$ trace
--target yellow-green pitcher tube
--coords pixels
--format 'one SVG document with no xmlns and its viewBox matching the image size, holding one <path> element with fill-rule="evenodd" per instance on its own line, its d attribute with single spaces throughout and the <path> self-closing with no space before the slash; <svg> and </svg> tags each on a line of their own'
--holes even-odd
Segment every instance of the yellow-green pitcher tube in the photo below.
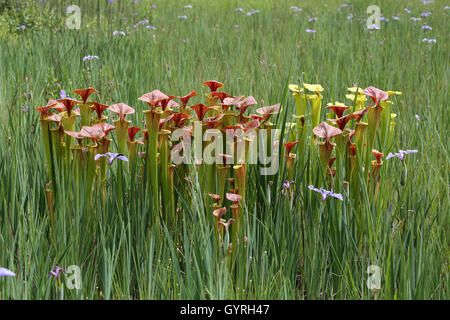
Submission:
<svg viewBox="0 0 450 320">
<path fill-rule="evenodd" d="M 364 167 L 365 168 L 366 182 L 368 182 L 371 161 L 372 155 L 372 149 L 374 148 L 374 144 L 378 127 L 381 119 L 381 115 L 384 107 L 378 105 L 369 108 L 367 113 L 368 117 L 368 127 L 367 138 Z"/>
<path fill-rule="evenodd" d="M 168 167 L 169 190 L 170 211 L 173 213 L 175 221 L 174 219 L 175 224 L 176 222 L 176 217 L 175 198 L 174 179 L 174 174 L 176 166 L 177 165 L 171 164 L 169 164 Z"/>
<path fill-rule="evenodd" d="M 125 154 L 127 149 L 128 129 L 128 128 L 131 123 L 132 122 L 124 119 L 118 119 L 113 121 L 115 126 L 115 130 L 117 135 L 117 139 L 118 149 L 120 153 Z"/>
<path fill-rule="evenodd" d="M 211 93 L 207 93 L 206 95 L 205 93 L 206 99 L 206 106 L 209 107 L 213 107 L 218 105 L 218 102 L 219 98 L 215 96 L 214 97 Z"/>
<path fill-rule="evenodd" d="M 307 128 L 306 124 L 305 117 L 304 115 L 293 115 L 293 117 L 296 121 L 297 131 L 297 136 L 294 140 L 291 136 L 290 141 L 299 141 L 297 149 L 299 156 L 299 160 L 298 158 L 300 168 L 303 168 L 305 159 L 304 158 L 305 153 L 306 155 L 306 150 L 305 150 L 307 138 Z"/>
<path fill-rule="evenodd" d="M 98 152 L 98 146 L 96 143 L 92 143 L 87 146 L 88 149 L 86 157 L 87 157 L 86 162 L 86 190 L 85 188 L 87 203 L 90 208 L 92 196 L 93 190 L 93 184 L 95 175 L 96 167 L 96 162 L 94 158 L 95 156 Z"/>
<path fill-rule="evenodd" d="M 49 188 L 51 187 L 49 187 L 45 189 L 47 202 L 49 213 L 50 223 L 52 231 L 54 231 L 55 226 L 54 225 L 54 208 L 53 191 Z"/>
<path fill-rule="evenodd" d="M 381 101 L 380 103 L 383 108 L 381 115 L 381 125 L 380 132 L 381 150 L 386 150 L 388 145 L 389 135 L 389 125 L 390 121 L 391 109 L 392 102 L 390 101 Z"/>
<path fill-rule="evenodd" d="M 238 193 L 242 196 L 242 200 L 244 201 L 246 197 L 246 173 L 244 164 L 234 165 L 233 168 L 237 184 Z"/>
<path fill-rule="evenodd" d="M 287 178 L 290 181 L 294 180 L 294 174 L 296 154 L 292 153 L 289 153 L 291 154 L 285 156 L 286 160 Z"/>
<path fill-rule="evenodd" d="M 168 142 L 170 131 L 164 129 L 159 132 L 159 142 L 160 164 L 160 175 L 161 193 L 163 204 L 163 209 L 165 214 L 165 218 L 173 224 L 175 221 L 175 216 L 173 211 L 171 207 L 170 192 L 169 169 L 169 147 Z"/>
<path fill-rule="evenodd" d="M 138 147 L 138 143 L 136 140 L 134 141 L 127 140 L 128 154 L 129 163 L 129 167 L 130 173 L 136 172 L 135 171 L 136 166 L 136 162 Z"/>
<path fill-rule="evenodd" d="M 97 118 L 92 120 L 92 123 L 95 124 L 106 123 L 106 122 L 108 118 L 109 117 L 107 117 L 103 115 L 101 119 L 97 119 Z"/>
<path fill-rule="evenodd" d="M 352 182 L 353 195 L 355 199 L 360 192 L 362 187 L 361 182 L 359 178 L 360 173 L 363 173 L 362 168 L 364 164 L 365 153 L 364 144 L 366 140 L 367 131 L 368 123 L 360 121 L 356 123 L 355 128 L 355 136 L 354 136 L 356 156 L 356 163 L 353 169 L 352 174 L 353 179 Z"/>
<path fill-rule="evenodd" d="M 226 126 L 231 126 L 235 124 L 236 123 L 237 115 L 234 111 L 230 110 L 227 110 L 225 113 L 223 118 L 222 119 L 222 125 L 225 129 Z"/>
<path fill-rule="evenodd" d="M 73 145 L 71 149 L 73 156 L 74 161 L 73 159 L 74 174 L 73 174 L 76 185 L 81 188 L 82 181 L 84 169 L 85 169 L 85 163 L 83 151 L 82 147 L 78 145 Z"/>
<path fill-rule="evenodd" d="M 343 133 L 334 137 L 334 141 L 336 142 L 336 174 L 335 185 L 334 189 L 338 192 L 343 192 L 343 185 L 345 174 L 346 159 L 348 151 L 347 149 L 348 143 L 348 131 L 343 131 Z"/>
<path fill-rule="evenodd" d="M 304 116 L 306 115 L 307 105 L 307 98 L 305 94 L 301 93 L 294 93 L 294 97 L 296 102 L 296 114 L 299 116 Z"/>
<path fill-rule="evenodd" d="M 53 153 L 55 157 L 58 166 L 60 170 L 61 168 L 63 156 L 63 150 L 62 146 L 63 142 L 63 135 L 64 133 L 59 129 L 61 128 L 54 128 L 50 129 L 51 134 L 51 138 L 53 150 Z"/>
<path fill-rule="evenodd" d="M 147 168 L 146 167 L 147 172 L 148 190 L 148 195 L 150 199 L 153 199 L 152 204 L 154 218 L 159 216 L 160 204 L 159 198 L 158 159 L 157 153 L 158 153 L 157 145 L 158 137 L 160 116 L 162 112 L 157 109 L 155 110 L 145 110 L 144 113 L 145 114 L 148 132 L 148 136 L 146 156 Z"/>
<path fill-rule="evenodd" d="M 83 103 L 79 104 L 81 120 L 81 126 L 90 126 L 90 117 L 92 109 L 92 104 L 88 103 L 84 104 Z"/>
<path fill-rule="evenodd" d="M 395 131 L 395 127 L 396 123 L 392 120 L 396 117 L 396 114 L 391 114 L 391 119 L 389 127 L 388 143 L 387 145 L 389 148 L 392 144 L 393 143 L 393 139 Z"/>
<path fill-rule="evenodd" d="M 315 94 L 317 95 L 308 95 L 308 99 L 311 103 L 311 114 L 312 128 L 314 128 L 318 125 L 320 121 L 320 117 L 321 113 L 323 96 L 319 94 L 320 95 Z"/>
<path fill-rule="evenodd" d="M 62 112 L 64 113 L 61 113 L 62 117 L 62 125 L 65 131 L 75 131 L 76 118 L 77 116 L 76 114 L 72 112 L 73 113 L 69 116 L 68 117 L 67 112 Z M 72 137 L 68 135 L 67 134 L 64 138 L 65 146 L 64 156 L 65 160 L 65 164 L 64 168 L 67 168 L 66 173 L 68 170 L 71 156 L 70 149 L 72 142 Z"/>
<path fill-rule="evenodd" d="M 240 206 L 236 203 L 235 203 L 229 207 L 232 209 L 232 218 L 235 220 L 232 226 L 232 261 L 235 258 L 238 247 L 238 238 L 240 230 Z"/>
<path fill-rule="evenodd" d="M 221 164 L 217 165 L 217 169 L 218 187 L 218 195 L 224 198 L 225 194 L 225 189 L 227 180 L 229 177 L 230 169 L 230 165 L 219 165 Z"/>
<path fill-rule="evenodd" d="M 51 182 L 50 188 L 54 191 L 56 182 L 55 179 L 54 174 L 52 150 L 52 142 L 50 132 L 50 121 L 44 119 L 40 119 L 41 128 L 43 145 L 44 145 L 44 151 L 46 159 L 46 163 L 48 176 Z"/>
</svg>

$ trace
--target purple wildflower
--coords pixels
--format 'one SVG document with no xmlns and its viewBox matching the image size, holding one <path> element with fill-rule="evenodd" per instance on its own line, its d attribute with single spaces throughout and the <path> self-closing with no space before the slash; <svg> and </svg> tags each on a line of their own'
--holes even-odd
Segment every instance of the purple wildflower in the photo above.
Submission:
<svg viewBox="0 0 450 320">
<path fill-rule="evenodd" d="M 250 16 L 256 13 L 258 13 L 261 11 L 257 9 L 251 9 L 251 11 L 246 13 L 247 16 Z"/>
<path fill-rule="evenodd" d="M 15 273 L 8 269 L 0 267 L 0 277 L 14 277 L 16 276 Z"/>
<path fill-rule="evenodd" d="M 424 38 L 423 37 L 422 42 L 428 42 L 429 44 L 436 43 L 436 39 L 432 39 Z"/>
<path fill-rule="evenodd" d="M 55 266 L 53 270 L 50 271 L 48 278 L 51 278 L 49 277 L 53 276 L 58 280 L 60 279 L 60 275 L 61 271 L 65 274 L 66 274 L 66 270 L 58 266 Z"/>
<path fill-rule="evenodd" d="M 316 30 L 312 29 L 306 29 L 305 31 L 308 33 L 316 33 Z"/>
<path fill-rule="evenodd" d="M 185 15 L 180 15 L 182 16 L 178 16 L 178 18 L 183 19 L 187 19 L 187 16 Z"/>
<path fill-rule="evenodd" d="M 29 110 L 29 106 L 23 105 L 25 106 L 21 106 L 21 108 L 24 113 L 28 111 Z"/>
<path fill-rule="evenodd" d="M 289 189 L 291 185 L 295 183 L 295 181 L 291 180 L 293 181 L 285 180 L 282 185 L 284 187 Z"/>
<path fill-rule="evenodd" d="M 394 154 L 390 153 L 388 155 L 386 158 L 387 161 L 389 159 L 395 157 L 399 158 L 403 163 L 404 160 L 404 156 L 407 154 L 413 153 L 417 153 L 419 151 L 417 150 L 409 150 L 403 151 L 405 150 L 399 150 L 399 152 Z"/>
<path fill-rule="evenodd" d="M 427 25 L 425 25 L 421 27 L 422 29 L 427 30 L 432 30 L 432 27 Z"/>
<path fill-rule="evenodd" d="M 414 21 L 420 21 L 423 20 L 419 17 L 411 17 L 411 20 Z"/>
<path fill-rule="evenodd" d="M 235 8 L 235 11 L 243 12 L 245 10 L 242 8 Z"/>
<path fill-rule="evenodd" d="M 413 13 L 411 12 L 413 11 L 411 11 L 406 8 L 404 8 L 404 11 L 409 14 Z"/>
<path fill-rule="evenodd" d="M 153 26 L 149 25 L 146 26 L 147 29 L 156 30 L 157 28 Z"/>
<path fill-rule="evenodd" d="M 400 17 L 394 16 L 392 16 L 392 19 L 395 20 L 400 20 Z"/>
<path fill-rule="evenodd" d="M 372 25 L 368 25 L 367 28 L 370 29 L 374 29 L 379 30 L 380 28 L 380 26 L 376 24 L 370 24 Z"/>
<path fill-rule="evenodd" d="M 420 121 L 420 118 L 418 114 L 416 114 L 415 117 L 417 121 Z"/>
<path fill-rule="evenodd" d="M 114 153 L 108 152 L 105 154 L 96 154 L 95 158 L 93 159 L 97 160 L 101 157 L 105 157 L 108 158 L 109 164 L 111 165 L 114 160 L 118 159 L 123 161 L 128 162 L 128 160 L 124 155 L 119 153 Z"/>
<path fill-rule="evenodd" d="M 433 13 L 429 12 L 425 12 L 421 13 L 422 18 L 423 17 L 427 17 L 431 15 Z"/>
<path fill-rule="evenodd" d="M 113 30 L 113 35 L 119 35 L 117 34 L 124 36 L 126 35 L 125 32 L 121 31 L 116 31 L 118 30 L 114 31 Z"/>
<path fill-rule="evenodd" d="M 323 203 L 326 199 L 326 198 L 330 196 L 338 199 L 342 201 L 343 201 L 343 199 L 342 194 L 338 193 L 333 193 L 333 191 L 329 191 L 322 188 L 319 189 L 314 187 L 313 185 L 309 185 L 308 188 L 313 191 L 320 193 L 322 197 L 322 199 Z"/>
<path fill-rule="evenodd" d="M 18 30 L 25 30 L 26 28 L 26 26 L 24 25 L 22 25 L 16 28 Z"/>
<path fill-rule="evenodd" d="M 184 8 L 189 8 L 190 9 L 194 7 L 191 5 L 185 5 Z"/>
<path fill-rule="evenodd" d="M 67 95 L 65 90 L 63 88 L 60 92 L 60 98 L 63 99 L 67 98 Z"/>
<path fill-rule="evenodd" d="M 83 62 L 87 61 L 88 60 L 97 59 L 101 59 L 97 56 L 92 56 L 88 55 L 88 56 L 83 57 Z"/>
</svg>

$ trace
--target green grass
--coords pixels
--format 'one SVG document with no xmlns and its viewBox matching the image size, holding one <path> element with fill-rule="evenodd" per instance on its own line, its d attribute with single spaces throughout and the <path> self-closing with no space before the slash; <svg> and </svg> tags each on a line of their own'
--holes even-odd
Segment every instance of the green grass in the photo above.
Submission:
<svg viewBox="0 0 450 320">
<path fill-rule="evenodd" d="M 137 3 L 134 9 L 141 15 L 119 23 L 116 18 L 125 8 L 131 12 L 131 5 L 115 2 L 112 10 L 104 0 L 101 9 L 102 22 L 98 25 L 94 14 L 84 15 L 81 30 L 14 30 L 0 34 L 0 257 L 0 265 L 16 272 L 16 278 L 0 278 L 0 299 L 57 299 L 61 294 L 54 280 L 46 278 L 53 266 L 79 265 L 82 271 L 82 290 L 64 290 L 65 299 L 449 299 L 449 234 L 448 97 L 448 10 L 443 10 L 448 1 L 439 1 L 427 6 L 418 1 L 356 1 L 353 7 L 336 9 L 344 2 L 322 1 L 308 5 L 293 1 L 219 1 L 192 1 L 193 9 L 183 9 L 186 3 L 172 0 Z M 69 198 L 76 186 L 68 181 L 59 181 L 63 187 L 56 209 L 55 233 L 51 231 L 45 195 L 45 185 L 48 181 L 38 116 L 34 108 L 44 106 L 49 98 L 58 98 L 61 87 L 73 98 L 73 90 L 90 86 L 100 91 L 97 101 L 108 105 L 123 101 L 138 111 L 128 119 L 141 128 L 146 105 L 136 98 L 157 88 L 166 94 L 185 95 L 194 88 L 200 93 L 191 104 L 202 102 L 207 89 L 200 84 L 210 78 L 225 83 L 225 91 L 233 95 L 253 95 L 261 105 L 281 104 L 289 122 L 295 108 L 295 100 L 287 90 L 287 83 L 319 83 L 325 88 L 323 102 L 345 101 L 346 88 L 356 83 L 363 88 L 372 85 L 381 89 L 403 91 L 395 100 L 391 111 L 397 114 L 394 144 L 385 154 L 403 149 L 418 149 L 419 153 L 407 156 L 408 175 L 404 186 L 400 184 L 402 169 L 399 159 L 385 160 L 381 174 L 381 188 L 376 202 L 368 200 L 362 191 L 362 202 L 328 200 L 324 203 L 307 189 L 307 183 L 297 183 L 295 196 L 290 203 L 280 192 L 285 173 L 265 178 L 252 171 L 249 175 L 245 232 L 248 239 L 237 259 L 234 273 L 229 270 L 223 249 L 217 246 L 208 221 L 211 212 L 204 212 L 198 184 L 194 180 L 192 197 L 178 200 L 179 224 L 174 227 L 148 222 L 151 202 L 138 192 L 128 192 L 123 210 L 117 185 L 117 162 L 108 173 L 111 182 L 104 202 L 99 194 L 92 210 L 86 207 L 83 195 Z M 365 28 L 366 7 L 377 3 L 390 22 L 381 22 L 381 30 L 370 32 Z M 378 265 L 381 269 L 381 289 L 374 293 L 366 287 L 368 265 Z M 319 172 L 314 168 L 296 166 L 295 180 L 317 182 Z M 155 31 L 133 26 L 141 17 L 150 19 Z M 432 15 L 416 22 L 409 19 L 431 10 Z M 98 55 L 100 60 L 81 62 L 85 55 Z M 112 30 L 127 31 L 127 36 L 112 36 Z M 304 11 L 296 13 L 289 9 L 292 4 L 302 7 Z M 435 45 L 422 42 L 424 37 L 437 39 Z M 261 13 L 245 16 L 250 9 L 260 9 Z M 434 30 L 421 30 L 425 20 Z M 316 29 L 316 34 L 305 33 L 305 28 Z M 316 16 L 318 21 L 308 22 L 307 16 Z M 410 15 L 402 10 L 406 6 L 414 12 Z M 402 17 L 399 21 L 391 20 L 393 14 Z M 23 105 L 31 107 L 26 113 L 20 109 Z M 234 10 L 244 5 L 245 13 Z M 186 13 L 188 20 L 176 18 Z M 312 152 L 304 156 L 313 158 L 317 155 Z M 279 128 L 284 118 L 278 117 Z"/>
</svg>

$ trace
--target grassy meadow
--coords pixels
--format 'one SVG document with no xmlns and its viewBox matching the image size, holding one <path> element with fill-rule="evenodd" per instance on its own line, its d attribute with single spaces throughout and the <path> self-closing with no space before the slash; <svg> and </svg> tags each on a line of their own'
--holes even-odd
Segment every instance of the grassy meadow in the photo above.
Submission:
<svg viewBox="0 0 450 320">
<path fill-rule="evenodd" d="M 68 29 L 63 8 L 72 3 L 52 0 L 42 3 L 34 1 L 27 17 L 0 10 L 0 266 L 12 270 L 17 276 L 0 278 L 0 299 L 379 299 L 449 299 L 450 295 L 450 221 L 448 133 L 449 43 L 448 23 L 450 1 L 437 0 L 429 4 L 414 0 L 308 1 L 167 0 L 137 1 L 72 1 L 81 8 L 81 29 Z M 189 101 L 189 105 L 204 103 L 209 89 L 201 83 L 214 79 L 226 85 L 221 90 L 233 96 L 253 96 L 259 104 L 248 108 L 248 116 L 260 107 L 281 104 L 280 112 L 270 118 L 276 128 L 281 128 L 280 169 L 274 176 L 260 176 L 258 164 L 248 166 L 239 232 L 242 240 L 230 253 L 231 231 L 218 240 L 209 199 L 205 199 L 202 169 L 175 172 L 173 217 L 166 218 L 165 185 L 161 185 L 161 210 L 156 208 L 150 185 L 140 181 L 148 174 L 147 160 L 137 157 L 143 172 L 117 160 L 106 167 L 106 179 L 92 192 L 85 192 L 85 185 L 71 176 L 74 165 L 58 169 L 50 188 L 39 112 L 34 109 L 45 106 L 49 99 L 60 99 L 62 89 L 72 98 L 80 99 L 73 90 L 91 87 L 99 91 L 89 99 L 109 106 L 122 102 L 137 110 L 125 118 L 143 130 L 144 112 L 149 106 L 137 98 L 156 89 L 168 95 L 183 96 L 195 89 L 198 94 Z M 361 170 L 355 178 L 361 189 L 337 187 L 344 200 L 329 197 L 325 202 L 308 185 L 330 189 L 313 140 L 308 139 L 302 150 L 297 146 L 292 179 L 285 164 L 283 142 L 293 142 L 288 123 L 295 123 L 296 101 L 288 85 L 320 84 L 324 87 L 321 123 L 331 116 L 325 104 L 340 101 L 351 107 L 355 102 L 346 98 L 347 87 L 370 87 L 403 92 L 390 98 L 393 128 L 388 143 L 377 136 L 373 148 L 385 153 L 377 185 L 367 181 Z M 55 265 L 64 268 L 79 265 L 82 283 L 80 289 L 70 289 L 66 283 L 68 273 L 59 281 L 48 275 Z M 368 5 L 378 5 L 384 18 L 379 29 L 367 30 Z M 374 290 L 368 288 L 368 266 L 379 266 L 380 287 Z M 405 156 L 404 162 L 397 158 L 385 159 L 387 154 L 409 149 L 419 151 Z M 51 215 L 46 190 L 57 187 Z M 118 152 L 118 140 L 113 130 L 110 152 Z M 285 180 L 294 180 L 293 193 L 282 186 Z M 230 217 L 232 201 L 221 202 Z M 307 112 L 305 118 L 311 137 L 313 129 Z M 107 110 L 109 124 L 118 116 Z M 42 16 L 53 6 L 52 15 Z M 83 60 L 88 55 L 99 59 Z M 191 185 L 183 178 L 189 176 Z M 253 9 L 260 11 L 247 15 Z"/>
</svg>

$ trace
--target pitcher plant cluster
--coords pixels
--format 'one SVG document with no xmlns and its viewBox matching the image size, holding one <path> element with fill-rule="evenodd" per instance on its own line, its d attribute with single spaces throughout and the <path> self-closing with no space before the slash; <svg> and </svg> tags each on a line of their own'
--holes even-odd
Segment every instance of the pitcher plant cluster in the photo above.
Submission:
<svg viewBox="0 0 450 320">
<path fill-rule="evenodd" d="M 393 144 L 396 114 L 391 112 L 393 103 L 392 98 L 403 93 L 396 91 L 384 91 L 372 86 L 363 89 L 355 86 L 348 88 L 348 92 L 345 96 L 348 100 L 347 104 L 336 101 L 323 106 L 323 98 L 322 93 L 325 89 L 319 84 L 309 84 L 303 83 L 302 88 L 294 84 L 289 85 L 289 89 L 292 93 L 296 103 L 296 110 L 293 116 L 294 122 L 288 123 L 290 129 L 290 139 L 297 143 L 298 154 L 290 153 L 291 143 L 286 144 L 286 159 L 289 181 L 295 177 L 292 163 L 299 154 L 300 168 L 305 165 L 307 150 L 311 148 L 316 151 L 322 174 L 318 179 L 320 186 L 308 185 L 310 190 L 318 192 L 324 201 L 328 195 L 343 200 L 342 193 L 346 193 L 353 201 L 360 201 L 362 196 L 362 190 L 365 190 L 376 199 L 380 183 L 380 171 L 383 165 L 384 150 L 390 150 Z M 320 121 L 322 116 L 326 121 Z"/>
<path fill-rule="evenodd" d="M 69 198 L 83 192 L 87 208 L 91 208 L 94 201 L 106 199 L 112 174 L 122 195 L 116 195 L 121 199 L 127 198 L 122 194 L 141 192 L 142 198 L 150 201 L 150 221 L 162 220 L 170 225 L 175 225 L 179 219 L 181 198 L 190 203 L 196 191 L 192 187 L 192 179 L 197 178 L 201 187 L 201 198 L 210 214 L 210 220 L 220 240 L 233 222 L 232 233 L 236 242 L 246 195 L 246 178 L 249 165 L 258 165 L 257 150 L 267 156 L 259 157 L 267 166 L 277 153 L 274 149 L 276 134 L 272 135 L 274 125 L 269 119 L 280 111 L 280 104 L 257 108 L 255 114 L 248 115 L 247 108 L 258 105 L 254 97 L 234 96 L 217 90 L 225 85 L 216 81 L 207 81 L 202 84 L 211 90 L 205 97 L 205 103 L 190 104 L 191 98 L 198 95 L 195 89 L 184 96 L 167 95 L 156 89 L 139 97 L 145 119 L 143 127 L 133 126 L 131 121 L 126 119 L 136 112 L 135 108 L 123 103 L 108 105 L 88 100 L 99 92 L 92 88 L 74 90 L 81 100 L 69 98 L 48 101 L 47 105 L 36 110 L 40 112 L 40 120 L 48 177 L 46 192 L 50 220 L 53 226 L 55 201 L 62 194 L 61 188 L 65 189 L 64 195 Z M 61 176 L 72 181 L 76 191 L 68 188 L 67 183 L 62 183 Z M 122 208 L 127 205 L 125 201 L 119 201 Z"/>
<path fill-rule="evenodd" d="M 279 175 L 283 176 L 282 196 L 290 196 L 304 183 L 310 192 L 317 192 L 324 203 L 327 197 L 344 200 L 343 195 L 361 201 L 361 188 L 378 191 L 383 152 L 373 149 L 377 140 L 378 149 L 385 150 L 392 146 L 395 114 L 391 113 L 391 96 L 402 93 L 369 87 L 363 90 L 357 87 L 348 88 L 349 107 L 340 101 L 323 106 L 322 86 L 317 84 L 288 85 L 295 99 L 295 111 L 290 122 L 285 123 L 286 134 L 282 137 L 272 121 L 278 124 L 282 111 L 279 104 L 261 107 L 253 96 L 234 96 L 218 90 L 224 87 L 222 83 L 213 80 L 202 83 L 211 90 L 204 96 L 204 103 L 190 104 L 191 98 L 197 96 L 195 89 L 184 96 L 167 95 L 157 89 L 138 97 L 145 120 L 141 128 L 126 119 L 136 112 L 135 108 L 123 103 L 107 105 L 87 100 L 98 91 L 92 88 L 74 90 L 81 100 L 69 98 L 48 101 L 46 106 L 38 108 L 48 176 L 46 192 L 50 220 L 53 228 L 55 200 L 62 195 L 70 198 L 82 193 L 86 208 L 92 208 L 94 201 L 104 201 L 109 193 L 108 187 L 114 177 L 120 195 L 108 195 L 118 198 L 120 209 L 127 207 L 126 194 L 137 193 L 149 203 L 149 221 L 174 226 L 180 221 L 182 205 L 198 206 L 203 203 L 204 211 L 218 242 L 228 253 L 233 254 L 238 244 L 246 241 L 245 230 L 246 195 L 249 179 L 255 179 L 256 174 L 267 175 Z M 319 177 L 313 181 L 296 181 L 298 171 L 308 163 L 319 171 Z M 71 180 L 76 188 L 68 188 L 60 177 Z M 199 190 L 194 189 L 193 178 L 198 182 Z M 325 112 L 326 121 L 319 122 Z M 285 146 L 279 147 L 282 138 Z M 279 170 L 279 149 L 281 161 Z"/>
</svg>

